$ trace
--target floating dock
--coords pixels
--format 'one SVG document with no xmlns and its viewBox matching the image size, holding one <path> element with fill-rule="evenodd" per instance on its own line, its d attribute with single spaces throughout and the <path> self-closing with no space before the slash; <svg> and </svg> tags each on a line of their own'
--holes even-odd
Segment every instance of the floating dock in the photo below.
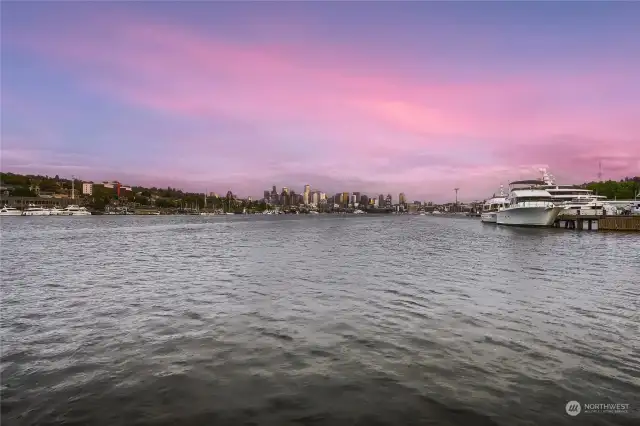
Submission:
<svg viewBox="0 0 640 426">
<path fill-rule="evenodd" d="M 582 230 L 618 231 L 633 231 L 640 232 L 640 215 L 628 216 L 618 216 L 564 215 L 559 215 L 554 224 L 554 227 L 560 228 Z"/>
</svg>

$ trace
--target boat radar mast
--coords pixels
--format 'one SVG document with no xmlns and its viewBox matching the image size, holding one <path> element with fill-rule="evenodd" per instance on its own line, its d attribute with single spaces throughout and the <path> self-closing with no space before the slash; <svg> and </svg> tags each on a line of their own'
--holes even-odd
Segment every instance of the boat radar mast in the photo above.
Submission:
<svg viewBox="0 0 640 426">
<path fill-rule="evenodd" d="M 548 185 L 555 185 L 555 179 L 553 175 L 549 173 L 548 172 L 546 168 L 540 168 L 539 170 L 542 174 L 542 180 Z"/>
</svg>

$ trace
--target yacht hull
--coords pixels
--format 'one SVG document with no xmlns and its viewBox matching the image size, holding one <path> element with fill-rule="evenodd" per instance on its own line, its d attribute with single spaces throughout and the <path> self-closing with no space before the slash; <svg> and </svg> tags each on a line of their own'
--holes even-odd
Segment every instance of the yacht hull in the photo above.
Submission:
<svg viewBox="0 0 640 426">
<path fill-rule="evenodd" d="M 481 215 L 481 221 L 485 223 L 496 223 L 497 221 L 497 212 L 483 212 Z"/>
<path fill-rule="evenodd" d="M 22 211 L 18 210 L 14 211 L 12 211 L 0 212 L 0 216 L 22 216 Z"/>
<path fill-rule="evenodd" d="M 48 216 L 50 215 L 49 211 L 25 211 L 21 214 L 24 216 Z"/>
<path fill-rule="evenodd" d="M 543 227 L 548 226 L 552 226 L 559 214 L 564 209 L 561 207 L 544 207 L 522 207 L 508 208 L 498 212 L 496 218 L 496 223 L 502 225 L 527 226 L 539 226 Z"/>
</svg>

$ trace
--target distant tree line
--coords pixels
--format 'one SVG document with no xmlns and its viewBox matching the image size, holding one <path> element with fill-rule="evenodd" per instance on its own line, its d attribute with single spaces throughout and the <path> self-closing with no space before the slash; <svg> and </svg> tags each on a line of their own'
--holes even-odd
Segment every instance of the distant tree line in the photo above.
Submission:
<svg viewBox="0 0 640 426">
<path fill-rule="evenodd" d="M 636 195 L 640 196 L 640 176 L 628 177 L 619 181 L 610 180 L 606 181 L 585 183 L 584 187 L 593 191 L 598 195 L 606 196 L 609 199 L 633 199 Z"/>
</svg>

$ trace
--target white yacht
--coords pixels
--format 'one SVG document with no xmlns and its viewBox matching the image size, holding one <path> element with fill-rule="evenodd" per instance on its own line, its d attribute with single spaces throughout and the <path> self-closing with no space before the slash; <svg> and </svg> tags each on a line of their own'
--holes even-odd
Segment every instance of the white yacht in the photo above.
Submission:
<svg viewBox="0 0 640 426">
<path fill-rule="evenodd" d="M 37 207 L 33 204 L 29 204 L 28 206 L 22 213 L 23 216 L 49 216 L 50 214 L 49 210 L 45 209 L 42 207 Z"/>
<path fill-rule="evenodd" d="M 61 209 L 57 206 L 55 206 L 49 209 L 49 214 L 55 216 L 62 215 L 63 213 L 63 209 Z"/>
<path fill-rule="evenodd" d="M 543 184 L 539 188 L 545 190 L 550 193 L 553 203 L 565 207 L 561 214 L 562 216 L 576 215 L 580 215 L 599 216 L 604 214 L 606 201 L 607 197 L 595 195 L 592 190 L 578 187 L 574 185 L 562 185 L 556 184 L 555 179 L 545 168 L 539 170 L 543 173 Z"/>
<path fill-rule="evenodd" d="M 496 215 L 496 223 L 502 225 L 537 226 L 552 226 L 557 217 L 564 207 L 554 203 L 551 194 L 547 191 L 539 188 L 546 182 L 535 180 L 523 180 L 509 183 L 509 194 L 505 201 L 505 206 L 500 208 Z"/>
<path fill-rule="evenodd" d="M 77 205 L 69 205 L 64 209 L 62 211 L 62 215 L 79 216 L 88 216 L 92 214 L 84 207 L 81 207 Z"/>
<path fill-rule="evenodd" d="M 500 208 L 505 206 L 506 202 L 506 197 L 503 186 L 501 184 L 500 189 L 500 193 L 497 197 L 494 193 L 492 198 L 486 201 L 483 205 L 481 216 L 481 221 L 487 223 L 497 223 L 497 213 Z"/>
<path fill-rule="evenodd" d="M 22 215 L 22 211 L 12 207 L 7 207 L 9 206 L 5 205 L 0 209 L 0 216 L 20 216 Z"/>
</svg>

